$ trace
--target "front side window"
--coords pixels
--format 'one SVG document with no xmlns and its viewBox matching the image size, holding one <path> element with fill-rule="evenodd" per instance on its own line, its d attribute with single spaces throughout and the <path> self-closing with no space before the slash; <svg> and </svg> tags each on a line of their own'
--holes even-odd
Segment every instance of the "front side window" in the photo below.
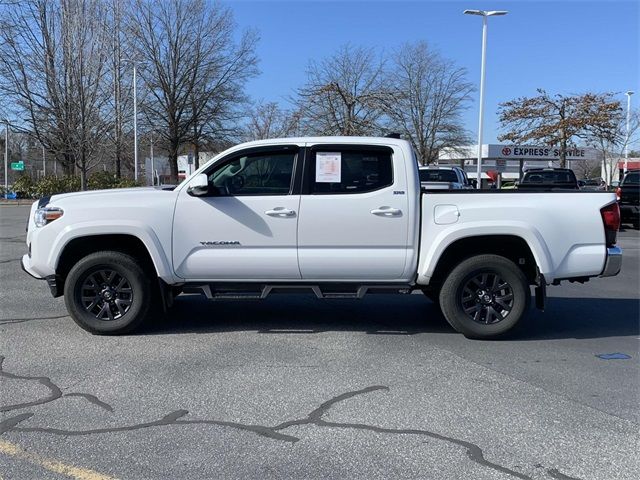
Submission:
<svg viewBox="0 0 640 480">
<path fill-rule="evenodd" d="M 311 177 L 310 186 L 310 194 L 352 194 L 370 192 L 393 185 L 393 171 L 391 153 L 390 149 L 343 149 L 329 149 L 312 151 L 309 173 Z"/>
<path fill-rule="evenodd" d="M 209 174 L 209 181 L 217 195 L 230 196 L 287 195 L 290 191 L 296 152 L 269 152 L 240 156 L 224 164 Z"/>
</svg>

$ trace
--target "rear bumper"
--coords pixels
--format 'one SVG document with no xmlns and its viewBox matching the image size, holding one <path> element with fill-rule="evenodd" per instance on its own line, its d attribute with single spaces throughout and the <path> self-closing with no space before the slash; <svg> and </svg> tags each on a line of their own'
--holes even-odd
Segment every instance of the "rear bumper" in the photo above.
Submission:
<svg viewBox="0 0 640 480">
<path fill-rule="evenodd" d="M 607 254 L 604 268 L 599 277 L 604 277 L 615 276 L 620 272 L 622 264 L 622 248 L 615 246 L 607 248 Z"/>
</svg>

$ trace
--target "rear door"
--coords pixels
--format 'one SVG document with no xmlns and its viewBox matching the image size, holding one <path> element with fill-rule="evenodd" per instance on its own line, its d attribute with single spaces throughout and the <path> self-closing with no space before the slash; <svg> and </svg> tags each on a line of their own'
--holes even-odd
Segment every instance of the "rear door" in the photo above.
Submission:
<svg viewBox="0 0 640 480">
<path fill-rule="evenodd" d="M 367 281 L 375 280 L 384 281 L 400 280 L 404 272 L 409 244 L 409 222 L 407 180 L 401 148 L 375 145 L 327 145 L 310 145 L 306 158 L 298 227 L 298 254 L 300 270 L 304 280 Z"/>
</svg>

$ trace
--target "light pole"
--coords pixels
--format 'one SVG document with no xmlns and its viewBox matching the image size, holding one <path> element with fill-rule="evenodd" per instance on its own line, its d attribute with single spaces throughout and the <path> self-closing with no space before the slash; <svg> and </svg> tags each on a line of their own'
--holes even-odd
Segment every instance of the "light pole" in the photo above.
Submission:
<svg viewBox="0 0 640 480">
<path fill-rule="evenodd" d="M 9 197 L 8 196 L 8 137 L 9 123 L 8 119 L 5 119 L 5 142 L 4 163 L 5 191 L 5 198 Z"/>
<path fill-rule="evenodd" d="M 487 32 L 487 17 L 492 16 L 506 15 L 508 11 L 494 11 L 472 10 L 466 10 L 462 13 L 472 15 L 478 15 L 483 17 L 482 47 L 481 70 L 479 109 L 478 140 L 477 165 L 477 188 L 481 189 L 482 155 L 483 125 L 484 101 L 485 75 L 486 54 Z"/>
<path fill-rule="evenodd" d="M 133 91 L 134 113 L 134 178 L 137 183 L 138 177 L 138 154 L 137 131 L 137 70 L 136 63 L 134 60 L 133 65 Z"/>
<path fill-rule="evenodd" d="M 629 154 L 628 151 L 630 123 L 630 114 L 631 100 L 631 96 L 635 92 L 631 91 L 626 92 L 627 97 L 627 101 L 626 124 L 626 128 L 625 151 L 624 174 L 626 174 L 628 170 L 628 158 Z"/>
<path fill-rule="evenodd" d="M 150 133 L 150 156 L 151 172 L 151 176 L 152 186 L 155 186 L 155 179 L 154 158 L 154 146 L 153 133 L 153 129 Z"/>
</svg>

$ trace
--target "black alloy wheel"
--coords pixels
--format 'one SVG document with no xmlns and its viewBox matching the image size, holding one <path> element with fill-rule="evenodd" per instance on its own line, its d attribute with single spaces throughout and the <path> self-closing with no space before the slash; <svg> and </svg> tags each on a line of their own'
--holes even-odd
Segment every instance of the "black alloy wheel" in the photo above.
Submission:
<svg viewBox="0 0 640 480">
<path fill-rule="evenodd" d="M 483 324 L 493 324 L 505 320 L 513 308 L 514 301 L 513 290 L 510 284 L 497 273 L 484 272 L 479 274 L 473 275 L 469 279 L 464 286 L 461 293 L 461 304 L 464 311 L 473 321 Z"/>
<path fill-rule="evenodd" d="M 88 273 L 81 287 L 81 301 L 86 311 L 94 316 L 97 320 L 110 321 L 119 319 L 129 311 L 133 302 L 133 290 L 130 281 L 123 275 L 112 269 L 100 269 L 92 273 Z"/>
</svg>

